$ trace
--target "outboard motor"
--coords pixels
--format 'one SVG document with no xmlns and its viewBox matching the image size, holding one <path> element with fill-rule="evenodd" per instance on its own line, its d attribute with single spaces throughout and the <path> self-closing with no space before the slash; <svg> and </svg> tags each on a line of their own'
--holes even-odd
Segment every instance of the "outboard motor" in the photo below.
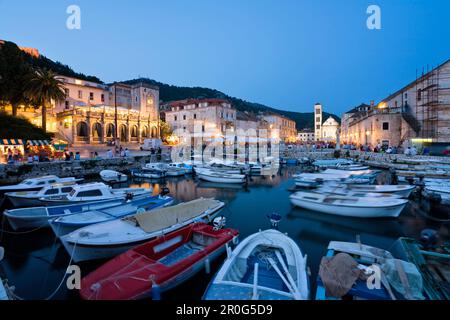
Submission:
<svg viewBox="0 0 450 320">
<path fill-rule="evenodd" d="M 167 187 L 162 187 L 160 193 L 161 196 L 165 196 L 169 194 L 170 194 L 170 189 Z"/>
<path fill-rule="evenodd" d="M 408 184 L 412 186 L 413 184 L 414 186 L 414 177 L 407 177 L 406 180 L 408 183 Z"/>
<path fill-rule="evenodd" d="M 221 217 L 216 217 L 213 221 L 213 226 L 215 231 L 216 231 L 220 230 L 224 228 L 226 224 L 226 218 L 223 216 L 219 216 Z"/>
<path fill-rule="evenodd" d="M 394 168 L 390 168 L 389 170 L 391 177 L 391 184 L 394 185 L 398 185 L 398 177 L 396 173 L 396 170 Z"/>
<path fill-rule="evenodd" d="M 133 200 L 134 196 L 134 194 L 132 193 L 126 193 L 125 198 L 126 201 L 130 201 Z"/>
<path fill-rule="evenodd" d="M 424 249 L 434 249 L 437 245 L 439 238 L 439 236 L 437 231 L 432 229 L 424 229 L 421 233 L 420 239 L 420 243 L 423 245 Z"/>
<path fill-rule="evenodd" d="M 271 227 L 276 230 L 278 230 L 279 224 L 279 223 L 282 219 L 281 215 L 277 213 L 273 213 L 267 218 L 269 218 L 271 223 Z"/>
</svg>

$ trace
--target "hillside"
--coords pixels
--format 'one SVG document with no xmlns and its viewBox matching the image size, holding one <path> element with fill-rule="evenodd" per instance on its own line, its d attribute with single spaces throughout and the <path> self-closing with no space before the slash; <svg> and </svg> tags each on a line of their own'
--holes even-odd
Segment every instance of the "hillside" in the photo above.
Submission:
<svg viewBox="0 0 450 320">
<path fill-rule="evenodd" d="M 314 113 L 303 113 L 280 110 L 264 105 L 250 102 L 237 98 L 229 96 L 217 90 L 199 87 L 181 87 L 165 84 L 154 80 L 143 78 L 126 81 L 123 83 L 132 84 L 143 82 L 160 87 L 160 99 L 167 102 L 169 101 L 182 100 L 190 98 L 196 99 L 207 98 L 217 98 L 229 100 L 238 111 L 246 111 L 254 113 L 263 112 L 272 112 L 280 114 L 289 118 L 295 121 L 297 125 L 297 129 L 312 128 L 314 127 Z M 324 121 L 330 116 L 334 117 L 340 123 L 340 118 L 334 115 L 328 113 L 324 113 Z"/>
<path fill-rule="evenodd" d="M 51 140 L 51 134 L 46 133 L 40 128 L 35 126 L 27 120 L 23 118 L 18 117 L 14 117 L 10 115 L 0 112 L 0 139 L 13 139 L 36 140 Z"/>
</svg>

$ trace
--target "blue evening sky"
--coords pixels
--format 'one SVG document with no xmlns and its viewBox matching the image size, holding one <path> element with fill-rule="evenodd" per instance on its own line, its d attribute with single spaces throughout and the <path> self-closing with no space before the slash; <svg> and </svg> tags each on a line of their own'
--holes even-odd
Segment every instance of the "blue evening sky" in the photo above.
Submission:
<svg viewBox="0 0 450 320">
<path fill-rule="evenodd" d="M 450 59 L 450 1 L 446 0 L 252 0 L 135 0 L 124 1 L 100 0 L 44 0 L 40 1 L 0 0 L 0 37 L 23 46 L 37 47 L 45 56 L 69 65 L 77 71 L 97 76 L 106 82 L 118 81 L 143 76 L 174 85 L 211 87 L 240 98 L 287 110 L 311 112 L 314 102 L 322 102 L 326 111 L 340 114 L 361 102 L 378 101 L 415 78 L 417 70 L 438 64 Z M 82 12 L 82 29 L 78 31 L 66 29 L 66 8 L 72 4 L 79 5 Z M 372 4 L 380 5 L 382 15 L 382 29 L 371 31 L 366 28 L 366 8 Z"/>
</svg>

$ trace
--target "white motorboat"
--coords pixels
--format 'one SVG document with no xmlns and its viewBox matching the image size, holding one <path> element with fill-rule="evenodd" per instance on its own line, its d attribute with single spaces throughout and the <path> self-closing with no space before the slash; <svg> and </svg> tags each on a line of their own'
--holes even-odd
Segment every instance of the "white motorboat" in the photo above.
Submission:
<svg viewBox="0 0 450 320">
<path fill-rule="evenodd" d="M 104 170 L 100 172 L 100 177 L 101 177 L 103 181 L 110 183 L 118 183 L 125 182 L 128 180 L 128 176 L 127 175 L 116 171 L 110 170 Z"/>
<path fill-rule="evenodd" d="M 298 192 L 290 196 L 291 203 L 296 206 L 313 211 L 330 214 L 350 217 L 367 218 L 398 217 L 405 207 L 408 202 L 408 200 L 394 198 L 382 198 L 378 197 L 374 198 L 366 197 L 356 197 L 339 195 L 321 194 L 310 192 Z"/>
<path fill-rule="evenodd" d="M 225 205 L 223 202 L 212 199 L 205 199 L 201 198 L 193 201 L 137 214 L 117 220 L 96 224 L 79 229 L 60 238 L 69 255 L 71 255 L 74 262 L 108 258 L 116 256 L 142 243 L 158 236 L 163 236 L 170 232 L 197 221 L 210 221 Z"/>
<path fill-rule="evenodd" d="M 342 159 L 329 159 L 327 160 L 317 160 L 313 162 L 313 165 L 317 167 L 324 168 L 337 167 L 335 166 L 342 165 L 354 165 L 354 163 L 352 160 Z"/>
<path fill-rule="evenodd" d="M 404 185 L 355 185 L 349 184 L 345 187 L 352 191 L 358 192 L 377 193 L 381 193 L 394 194 L 403 198 L 408 198 L 414 190 L 416 186 Z"/>
<path fill-rule="evenodd" d="M 206 181 L 219 183 L 240 184 L 245 183 L 246 179 L 246 175 L 238 174 L 232 174 L 212 171 L 210 170 L 203 170 L 198 173 L 198 177 L 201 179 Z"/>
<path fill-rule="evenodd" d="M 144 211 L 150 211 L 162 207 L 168 206 L 172 204 L 174 199 L 168 196 L 141 196 L 131 200 L 123 201 L 119 204 L 103 208 L 96 207 L 92 210 L 86 210 L 81 212 L 63 216 L 49 220 L 50 225 L 55 234 L 58 238 L 81 228 L 91 225 L 118 219 Z"/>
<path fill-rule="evenodd" d="M 56 176 L 52 175 L 44 176 L 33 178 L 29 178 L 18 184 L 14 185 L 0 186 L 0 194 L 4 195 L 3 194 L 8 192 L 31 191 L 36 191 L 40 190 L 46 186 L 58 183 L 63 183 L 70 182 L 74 183 L 84 180 L 82 179 L 77 179 L 73 177 L 64 178 L 60 178 Z"/>
<path fill-rule="evenodd" d="M 232 253 L 228 252 L 228 257 L 208 287 L 203 298 L 207 300 L 308 300 L 310 295 L 309 278 L 307 271 L 307 257 L 302 255 L 301 250 L 292 239 L 276 230 L 266 230 L 252 235 L 243 240 Z"/>
<path fill-rule="evenodd" d="M 120 199 L 111 199 L 99 201 L 80 203 L 75 203 L 58 206 L 45 206 L 26 208 L 7 210 L 4 211 L 4 216 L 8 219 L 9 223 L 14 230 L 25 229 L 31 229 L 49 227 L 48 219 L 54 219 L 65 216 L 86 212 L 105 209 L 122 205 L 130 200 Z M 143 195 L 134 198 L 133 201 L 138 200 L 144 197 L 148 197 L 147 195 Z"/>
<path fill-rule="evenodd" d="M 151 195 L 154 189 L 150 188 L 128 188 L 114 189 L 103 183 L 88 183 L 90 184 L 74 185 L 72 190 L 69 195 L 59 196 L 53 196 L 40 199 L 41 205 L 48 206 L 76 203 L 98 201 L 110 199 L 120 199 L 131 198 L 140 195 Z"/>
<path fill-rule="evenodd" d="M 13 205 L 13 206 L 17 208 L 22 207 L 30 207 L 42 205 L 40 199 L 48 198 L 54 196 L 59 196 L 68 195 L 73 189 L 73 185 L 75 185 L 75 182 L 70 181 L 65 183 L 59 183 L 47 186 L 38 191 L 27 191 L 13 192 L 5 193 L 5 195 Z"/>
<path fill-rule="evenodd" d="M 147 169 L 143 169 L 141 170 L 132 170 L 131 173 L 133 177 L 151 179 L 161 179 L 165 177 L 166 175 L 166 171 Z"/>
<path fill-rule="evenodd" d="M 403 197 L 394 193 L 376 192 L 372 192 L 360 191 L 346 188 L 345 184 L 337 186 L 324 185 L 312 191 L 315 193 L 334 195 L 338 195 L 354 197 L 359 197 L 380 198 L 394 198 L 399 199 Z"/>
<path fill-rule="evenodd" d="M 181 163 L 172 163 L 168 164 L 168 167 L 171 168 L 175 168 L 183 170 L 185 174 L 192 174 L 193 172 L 193 166 L 185 163 L 179 162 Z"/>
<path fill-rule="evenodd" d="M 446 186 L 431 185 L 427 185 L 425 190 L 431 193 L 435 193 L 447 196 L 447 197 L 450 196 L 450 187 Z"/>
</svg>

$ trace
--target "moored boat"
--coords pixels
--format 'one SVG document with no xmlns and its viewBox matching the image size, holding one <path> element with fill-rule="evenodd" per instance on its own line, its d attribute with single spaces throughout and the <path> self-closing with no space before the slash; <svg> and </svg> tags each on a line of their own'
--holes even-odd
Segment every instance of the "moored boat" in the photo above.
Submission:
<svg viewBox="0 0 450 320">
<path fill-rule="evenodd" d="M 365 218 L 398 217 L 408 202 L 407 200 L 394 198 L 383 198 L 357 197 L 329 194 L 322 194 L 310 192 L 298 192 L 290 196 L 291 203 L 302 208 L 323 213 L 343 216 Z"/>
<path fill-rule="evenodd" d="M 225 205 L 223 202 L 212 199 L 205 199 L 201 198 L 196 200 L 168 207 L 156 209 L 148 212 L 135 214 L 124 218 L 102 223 L 96 224 L 79 229 L 60 238 L 69 255 L 71 255 L 75 262 L 90 260 L 110 258 L 126 251 L 136 246 L 159 236 L 163 236 L 171 232 L 194 222 L 205 221 L 210 221 Z"/>
<path fill-rule="evenodd" d="M 103 181 L 110 183 L 118 183 L 125 182 L 128 180 L 128 176 L 127 175 L 116 171 L 110 170 L 103 170 L 100 172 L 100 176 Z"/>
<path fill-rule="evenodd" d="M 70 194 L 61 196 L 52 196 L 45 198 L 40 198 L 41 205 L 48 206 L 61 205 L 65 204 L 98 201 L 110 199 L 120 199 L 133 198 L 134 196 L 145 195 L 151 195 L 154 189 L 150 188 L 128 188 L 114 189 L 103 183 L 87 183 L 89 184 L 78 185 L 74 185 Z"/>
<path fill-rule="evenodd" d="M 246 179 L 246 175 L 238 174 L 232 174 L 220 172 L 210 171 L 206 170 L 202 170 L 202 171 L 198 173 L 198 177 L 203 180 L 211 182 L 220 183 L 241 184 L 245 183 Z"/>
<path fill-rule="evenodd" d="M 175 287 L 190 278 L 219 256 L 225 249 L 226 244 L 232 241 L 238 234 L 237 230 L 227 229 L 218 230 L 213 227 L 203 223 L 189 225 L 134 248 L 118 256 L 87 276 L 82 279 L 80 295 L 85 300 L 126 300 L 150 297 L 152 289 L 157 285 L 159 291 L 163 292 Z"/>
<path fill-rule="evenodd" d="M 120 204 L 104 208 L 96 208 L 92 210 L 86 210 L 81 212 L 63 216 L 49 220 L 49 223 L 53 231 L 58 238 L 86 226 L 118 219 L 144 211 L 150 211 L 162 207 L 168 206 L 172 204 L 174 200 L 172 197 L 166 196 L 141 196 L 134 199 L 124 201 Z"/>
<path fill-rule="evenodd" d="M 13 206 L 17 208 L 22 207 L 29 207 L 38 206 L 42 204 L 40 199 L 44 199 L 55 196 L 60 196 L 67 195 L 73 190 L 72 186 L 76 184 L 73 180 L 65 183 L 59 183 L 46 186 L 38 191 L 27 191 L 11 192 L 5 193 L 5 195 L 13 205 Z"/>
<path fill-rule="evenodd" d="M 128 201 L 124 199 L 109 199 L 105 200 L 83 203 L 66 204 L 66 205 L 46 207 L 45 206 L 5 210 L 4 215 L 7 219 L 9 223 L 14 230 L 25 229 L 30 229 L 48 227 L 50 219 L 54 219 L 65 216 L 96 210 L 100 210 L 111 207 L 122 205 Z M 136 200 L 147 196 L 143 195 L 135 198 Z"/>
<path fill-rule="evenodd" d="M 73 177 L 64 178 L 60 178 L 56 176 L 52 175 L 43 176 L 39 177 L 26 179 L 20 183 L 15 185 L 0 186 L 0 196 L 8 192 L 32 191 L 38 191 L 46 186 L 51 185 L 57 183 L 62 183 L 71 182 L 75 183 L 84 180 L 82 179 L 77 179 Z"/>
<path fill-rule="evenodd" d="M 203 298 L 207 300 L 304 300 L 309 299 L 309 283 L 307 271 L 307 259 L 293 240 L 277 230 L 266 230 L 252 235 L 243 240 L 228 257 L 208 287 Z"/>
<path fill-rule="evenodd" d="M 409 198 L 410 195 L 415 188 L 415 186 L 405 185 L 371 185 L 349 184 L 345 184 L 345 188 L 350 191 L 355 192 L 378 193 L 394 194 L 400 197 L 405 198 Z"/>
</svg>

